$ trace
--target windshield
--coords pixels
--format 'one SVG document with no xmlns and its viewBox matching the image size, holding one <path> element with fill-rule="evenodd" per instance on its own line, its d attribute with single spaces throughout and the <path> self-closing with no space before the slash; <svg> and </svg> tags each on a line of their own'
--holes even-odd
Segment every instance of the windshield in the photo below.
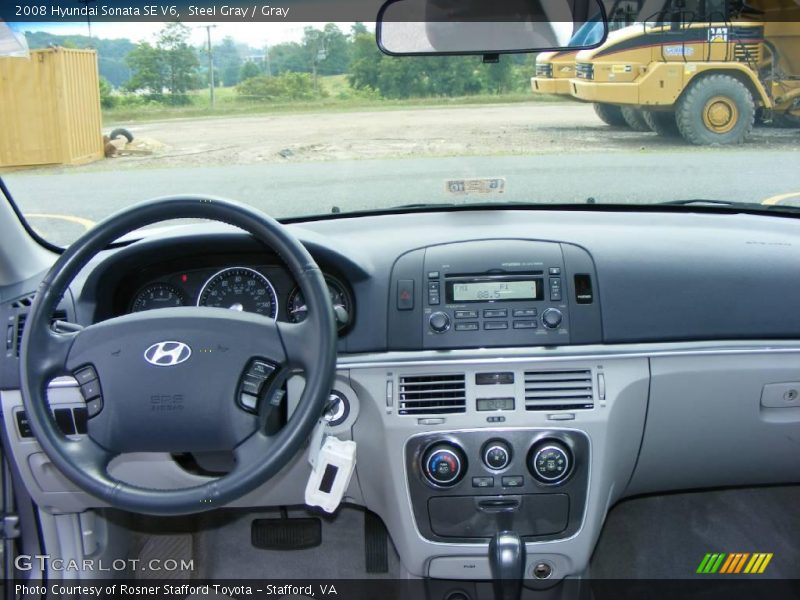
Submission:
<svg viewBox="0 0 800 600">
<path fill-rule="evenodd" d="M 788 208 L 800 199 L 800 51 L 798 22 L 783 22 L 774 27 L 761 16 L 736 13 L 723 20 L 698 22 L 678 15 L 663 27 L 635 25 L 614 31 L 600 48 L 562 56 L 550 71 L 537 69 L 537 54 L 502 55 L 495 63 L 479 56 L 389 57 L 376 47 L 374 22 L 219 21 L 125 22 L 75 20 L 10 22 L 11 30 L 28 45 L 28 55 L 0 57 L 2 127 L 0 133 L 0 176 L 33 229 L 55 245 L 67 245 L 112 212 L 149 198 L 179 194 L 205 194 L 237 199 L 278 218 L 326 215 L 418 204 L 620 204 L 629 206 L 700 199 Z M 616 2 L 624 23 L 643 21 L 640 2 Z M 576 35 L 592 37 L 595 23 L 588 22 Z M 51 74 L 44 79 L 41 64 L 47 64 Z"/>
</svg>

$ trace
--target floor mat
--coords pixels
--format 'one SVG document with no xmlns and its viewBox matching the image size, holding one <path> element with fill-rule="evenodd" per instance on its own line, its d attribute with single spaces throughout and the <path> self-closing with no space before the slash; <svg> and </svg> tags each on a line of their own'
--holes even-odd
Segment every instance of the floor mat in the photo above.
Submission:
<svg viewBox="0 0 800 600">
<path fill-rule="evenodd" d="M 644 497 L 624 501 L 610 511 L 591 562 L 591 577 L 596 578 L 650 578 L 665 579 L 693 577 L 706 553 L 764 552 L 774 554 L 762 577 L 800 578 L 800 486 L 785 486 L 686 493 Z"/>
<path fill-rule="evenodd" d="M 322 515 L 322 544 L 316 547 L 290 551 L 255 548 L 251 543 L 251 522 L 256 519 L 277 518 L 281 515 L 278 510 L 257 512 L 219 511 L 202 516 L 199 531 L 194 536 L 196 562 L 201 566 L 203 578 L 240 579 L 306 579 L 311 575 L 316 579 L 329 579 L 398 578 L 400 573 L 399 557 L 389 542 L 388 571 L 380 574 L 367 573 L 365 559 L 364 510 L 353 507 L 341 507 L 334 517 Z M 321 516 L 302 509 L 289 509 L 289 517 Z"/>
</svg>

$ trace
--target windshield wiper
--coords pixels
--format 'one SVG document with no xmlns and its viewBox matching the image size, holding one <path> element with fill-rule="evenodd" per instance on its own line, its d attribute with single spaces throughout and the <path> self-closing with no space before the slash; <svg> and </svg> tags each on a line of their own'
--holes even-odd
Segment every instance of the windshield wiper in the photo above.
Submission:
<svg viewBox="0 0 800 600">
<path fill-rule="evenodd" d="M 800 206 L 784 204 L 765 204 L 754 202 L 743 202 L 714 199 L 687 199 L 683 200 L 676 200 L 657 203 L 656 206 L 670 206 L 703 207 L 729 209 L 733 212 L 740 211 L 767 213 L 771 212 L 800 213 Z"/>
</svg>

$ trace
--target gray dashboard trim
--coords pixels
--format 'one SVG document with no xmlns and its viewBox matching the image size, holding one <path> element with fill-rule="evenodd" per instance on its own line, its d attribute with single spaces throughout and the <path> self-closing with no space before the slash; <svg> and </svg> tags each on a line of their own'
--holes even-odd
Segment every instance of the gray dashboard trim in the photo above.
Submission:
<svg viewBox="0 0 800 600">
<path fill-rule="evenodd" d="M 436 366 L 444 364 L 484 364 L 488 363 L 513 364 L 534 361 L 590 360 L 595 358 L 610 359 L 645 358 L 661 356 L 712 355 L 730 355 L 760 353 L 800 353 L 800 340 L 777 340 L 743 341 L 670 343 L 573 346 L 531 348 L 527 347 L 457 350 L 445 351 L 422 351 L 394 352 L 339 356 L 336 366 L 341 369 L 390 368 L 401 366 Z"/>
<path fill-rule="evenodd" d="M 617 345 L 613 346 L 601 345 L 563 347 L 470 349 L 446 351 L 422 351 L 394 352 L 353 355 L 340 355 L 337 360 L 337 370 L 348 369 L 386 368 L 414 366 L 437 366 L 445 364 L 516 364 L 534 361 L 538 362 L 572 360 L 647 358 L 660 356 L 731 355 L 761 353 L 779 353 L 783 354 L 800 353 L 800 341 L 767 340 L 760 342 L 747 341 L 718 343 L 704 342 Z M 60 377 L 51 381 L 48 387 L 53 388 L 77 387 L 77 383 L 72 377 Z"/>
</svg>

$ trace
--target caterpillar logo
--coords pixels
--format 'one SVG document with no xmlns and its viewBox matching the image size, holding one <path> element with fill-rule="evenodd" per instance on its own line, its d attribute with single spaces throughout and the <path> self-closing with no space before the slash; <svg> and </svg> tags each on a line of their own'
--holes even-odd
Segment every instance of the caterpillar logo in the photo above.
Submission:
<svg viewBox="0 0 800 600">
<path fill-rule="evenodd" d="M 728 42 L 728 27 L 709 27 L 708 32 L 708 42 Z"/>
<path fill-rule="evenodd" d="M 707 553 L 702 560 L 696 571 L 697 574 L 763 574 L 773 556 L 773 553 Z"/>
</svg>

